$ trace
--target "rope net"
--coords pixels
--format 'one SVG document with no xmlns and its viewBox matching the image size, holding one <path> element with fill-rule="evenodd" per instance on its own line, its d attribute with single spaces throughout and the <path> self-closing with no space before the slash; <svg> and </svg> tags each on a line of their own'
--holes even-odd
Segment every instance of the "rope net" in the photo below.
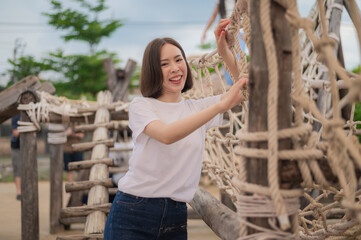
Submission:
<svg viewBox="0 0 361 240">
<path fill-rule="evenodd" d="M 292 41 L 292 124 L 290 128 L 278 129 L 277 123 L 278 85 L 278 66 L 271 26 L 270 8 L 271 0 L 260 1 L 260 19 L 267 60 L 269 85 L 268 90 L 267 115 L 268 131 L 250 132 L 248 118 L 249 111 L 248 92 L 246 88 L 242 93 L 245 101 L 225 114 L 225 122 L 223 126 L 209 130 L 207 134 L 203 170 L 218 187 L 229 195 L 236 207 L 241 224 L 239 239 L 358 239 L 361 232 L 360 224 L 361 216 L 359 181 L 361 165 L 360 145 L 356 136 L 361 133 L 356 128 L 361 122 L 353 119 L 355 103 L 361 101 L 361 76 L 346 71 L 338 61 L 337 54 L 340 45 L 339 32 L 328 31 L 330 21 L 344 9 L 338 0 L 318 0 L 308 18 L 301 18 L 295 0 L 279 0 L 275 1 L 286 9 L 286 17 L 290 30 Z M 97 109 L 100 104 L 87 101 L 76 101 L 55 97 L 45 93 L 39 93 L 41 101 L 35 104 L 19 105 L 18 109 L 26 111 L 33 123 L 20 123 L 20 131 L 39 131 L 39 122 L 49 122 L 49 116 L 52 112 L 62 116 L 62 123 L 69 122 L 69 117 L 84 117 L 87 123 L 87 117 L 95 113 L 88 109 Z M 219 66 L 221 62 L 229 70 L 215 51 L 201 56 L 188 57 L 192 70 L 195 85 L 193 89 L 184 93 L 184 97 L 196 99 L 223 93 L 230 87 L 225 84 Z M 250 9 L 246 0 L 238 0 L 231 18 L 227 36 L 240 76 L 231 76 L 234 82 L 241 77 L 248 77 L 249 65 L 246 59 L 246 53 L 242 51 L 239 39 L 243 39 L 249 50 L 251 40 Z M 267 187 L 248 182 L 247 159 L 263 159 L 267 166 Z M 359 12 L 354 0 L 348 0 L 348 9 L 359 37 L 361 32 Z M 282 179 L 295 175 L 295 169 L 301 180 L 299 185 L 294 188 Z M 255 217 L 267 217 L 269 228 L 260 227 L 248 220 Z M 127 111 L 129 103 L 117 102 L 105 106 L 116 111 Z M 291 141 L 292 149 L 279 150 L 279 140 Z M 264 142 L 268 148 L 260 149 L 250 146 Z M 340 113 L 349 108 L 347 119 Z M 255 233 L 249 234 L 248 229 L 253 229 Z M 214 69 L 214 74 L 210 74 L 210 69 Z M 341 89 L 347 91 L 340 95 Z"/>
<path fill-rule="evenodd" d="M 361 133 L 355 128 L 360 122 L 353 119 L 355 103 L 361 101 L 361 76 L 349 72 L 339 63 L 337 55 L 340 44 L 339 27 L 334 31 L 329 30 L 330 21 L 340 16 L 343 10 L 342 1 L 318 1 L 312 9 L 308 18 L 300 18 L 296 1 L 275 1 L 286 9 L 286 16 L 290 29 L 292 41 L 292 105 L 293 119 L 291 128 L 277 129 L 278 66 L 275 51 L 275 45 L 271 29 L 270 6 L 271 1 L 260 1 L 260 18 L 267 59 L 269 77 L 267 112 L 268 132 L 249 132 L 248 127 L 248 103 L 247 101 L 227 112 L 225 125 L 207 132 L 205 155 L 203 170 L 217 186 L 231 196 L 241 220 L 240 239 L 335 239 L 358 239 L 361 229 L 359 223 L 361 219 L 358 184 L 361 164 L 360 145 L 356 136 Z M 183 95 L 187 98 L 200 98 L 225 92 L 229 87 L 224 82 L 219 66 L 222 60 L 214 51 L 199 57 L 189 57 L 189 63 L 192 67 L 195 80 L 195 88 Z M 246 60 L 246 53 L 241 49 L 238 35 L 243 32 L 242 38 L 250 50 L 250 33 L 251 29 L 248 2 L 239 0 L 232 15 L 227 37 L 231 43 L 231 49 L 241 76 L 231 76 L 233 81 L 248 75 L 249 66 Z M 248 181 L 247 160 L 252 158 L 263 159 L 267 165 L 268 186 L 257 185 Z M 296 190 L 282 183 L 281 178 L 288 173 L 278 171 L 283 162 L 296 165 L 301 177 L 301 184 Z M 269 228 L 262 228 L 247 220 L 253 217 L 268 217 Z M 293 149 L 279 150 L 278 141 L 286 138 L 292 142 Z M 266 142 L 269 149 L 250 148 L 251 143 Z M 361 30 L 360 22 L 354 22 L 357 33 Z M 253 228 L 257 233 L 249 234 L 247 228 Z M 349 110 L 347 119 L 340 113 Z M 349 1 L 349 6 L 357 7 L 354 1 Z M 243 95 L 246 100 L 249 94 L 244 89 Z M 214 74 L 210 74 L 210 69 L 214 69 Z"/>
</svg>

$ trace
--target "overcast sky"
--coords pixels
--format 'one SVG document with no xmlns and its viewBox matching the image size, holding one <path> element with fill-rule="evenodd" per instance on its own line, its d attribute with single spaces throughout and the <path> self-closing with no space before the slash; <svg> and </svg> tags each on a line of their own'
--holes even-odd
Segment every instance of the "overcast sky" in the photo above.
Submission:
<svg viewBox="0 0 361 240">
<path fill-rule="evenodd" d="M 213 10 L 215 0 L 107 0 L 106 5 L 110 7 L 103 16 L 111 18 L 124 20 L 125 25 L 112 34 L 110 38 L 103 39 L 97 50 L 105 49 L 117 53 L 124 65 L 129 57 L 141 64 L 143 52 L 148 42 L 157 37 L 171 36 L 181 43 L 187 55 L 203 53 L 198 47 L 203 30 Z M 50 4 L 48 0 L 0 0 L 0 74 L 10 67 L 6 60 L 13 57 L 13 51 L 16 39 L 27 45 L 23 51 L 23 55 L 32 55 L 38 60 L 49 52 L 60 48 L 64 50 L 65 54 L 88 53 L 88 48 L 86 44 L 75 41 L 65 43 L 61 37 L 61 32 L 47 25 L 48 18 L 40 13 L 50 11 Z M 341 36 L 347 69 L 351 69 L 360 64 L 359 49 L 355 32 L 346 10 L 344 10 L 341 29 Z M 315 0 L 299 0 L 298 3 L 301 16 L 307 16 Z M 213 32 L 209 30 L 206 41 L 214 41 Z M 8 78 L 7 76 L 0 76 L 0 84 L 5 84 Z M 356 0 L 359 7 L 361 6 L 361 0 Z"/>
</svg>

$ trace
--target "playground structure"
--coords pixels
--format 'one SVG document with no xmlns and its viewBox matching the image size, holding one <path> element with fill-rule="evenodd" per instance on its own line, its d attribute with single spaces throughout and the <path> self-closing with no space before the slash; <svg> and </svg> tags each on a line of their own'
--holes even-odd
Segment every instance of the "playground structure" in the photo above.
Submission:
<svg viewBox="0 0 361 240">
<path fill-rule="evenodd" d="M 249 77 L 248 88 L 243 97 L 249 101 L 227 112 L 225 125 L 208 132 L 203 170 L 230 196 L 237 209 L 236 213 L 225 207 L 202 190 L 197 191 L 196 196 L 190 204 L 219 237 L 227 239 L 357 239 L 360 231 L 360 213 L 358 181 L 361 167 L 360 144 L 355 136 L 361 132 L 355 126 L 361 123 L 353 120 L 354 103 L 361 101 L 361 76 L 346 71 L 342 65 L 342 49 L 339 32 L 342 11 L 345 6 L 354 23 L 360 42 L 361 36 L 361 16 L 355 1 L 317 1 L 308 19 L 301 18 L 298 13 L 296 1 L 245 1 L 239 0 L 231 18 L 228 38 L 231 42 L 234 58 L 242 75 L 231 77 L 234 81 L 243 76 Z M 73 164 L 72 169 L 89 168 L 90 174 L 88 181 L 70 183 L 66 185 L 66 191 L 89 190 L 88 206 L 61 209 L 61 199 L 57 201 L 58 196 L 52 196 L 52 204 L 57 205 L 51 219 L 51 231 L 56 233 L 61 221 L 86 216 L 84 235 L 61 237 L 57 239 L 101 239 L 109 206 L 108 196 L 114 189 L 109 190 L 108 168 L 113 162 L 107 155 L 115 140 L 108 137 L 108 130 L 126 127 L 128 101 L 112 102 L 113 98 L 109 92 L 99 93 L 97 102 L 77 101 L 54 97 L 43 92 L 36 93 L 24 92 L 18 109 L 22 111 L 21 124 L 21 142 L 27 143 L 22 145 L 21 154 L 25 171 L 22 177 L 28 181 L 22 202 L 22 239 L 38 239 L 37 219 L 36 152 L 35 131 L 39 130 L 40 123 L 87 122 L 75 128 L 79 131 L 93 131 L 92 142 L 78 144 L 74 147 L 82 151 L 92 149 L 91 160 Z M 217 65 L 223 60 L 215 52 L 199 57 L 188 58 L 189 64 L 194 67 L 193 76 L 200 85 L 185 94 L 184 98 L 199 98 L 227 91 Z M 51 159 L 52 193 L 61 188 L 61 178 L 56 171 L 62 163 L 61 144 L 64 140 L 63 129 L 53 126 L 48 129 L 55 133 L 49 134 L 51 145 Z M 250 62 L 246 63 L 246 54 L 241 51 L 238 36 L 240 28 L 244 31 L 244 39 L 249 50 Z M 216 82 L 211 80 L 208 68 L 213 68 L 220 80 Z M 302 196 L 309 202 L 300 209 L 299 200 Z M 310 190 L 317 190 L 317 195 L 312 195 Z"/>
</svg>

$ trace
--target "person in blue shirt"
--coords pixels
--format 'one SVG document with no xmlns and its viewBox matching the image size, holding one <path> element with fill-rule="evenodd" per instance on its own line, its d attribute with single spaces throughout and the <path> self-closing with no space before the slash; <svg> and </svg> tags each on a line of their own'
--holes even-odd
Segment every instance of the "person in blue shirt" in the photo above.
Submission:
<svg viewBox="0 0 361 240">
<path fill-rule="evenodd" d="M 18 122 L 20 119 L 20 114 L 17 114 L 17 115 L 13 117 L 11 122 L 12 128 L 11 142 L 12 160 L 13 172 L 14 180 L 16 188 L 16 198 L 17 200 L 21 200 L 21 167 L 20 148 L 20 144 L 19 133 L 17 129 L 18 127 Z"/>
</svg>

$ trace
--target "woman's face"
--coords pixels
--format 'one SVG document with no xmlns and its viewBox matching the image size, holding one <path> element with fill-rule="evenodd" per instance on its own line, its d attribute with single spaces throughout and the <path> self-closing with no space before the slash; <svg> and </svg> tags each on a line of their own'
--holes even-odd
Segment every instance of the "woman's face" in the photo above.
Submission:
<svg viewBox="0 0 361 240">
<path fill-rule="evenodd" d="M 186 63 L 182 55 L 181 50 L 172 44 L 166 43 L 161 49 L 160 59 L 160 63 L 163 76 L 163 82 L 162 95 L 167 94 L 181 94 L 182 89 L 184 88 L 185 82 L 187 78 L 187 68 Z"/>
</svg>

